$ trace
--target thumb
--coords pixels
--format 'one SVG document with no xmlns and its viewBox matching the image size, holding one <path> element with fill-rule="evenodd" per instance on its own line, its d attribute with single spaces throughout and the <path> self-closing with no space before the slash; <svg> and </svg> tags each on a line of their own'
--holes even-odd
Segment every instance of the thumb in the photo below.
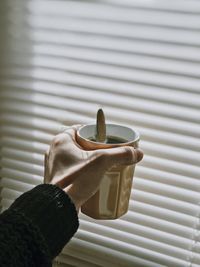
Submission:
<svg viewBox="0 0 200 267">
<path fill-rule="evenodd" d="M 105 149 L 105 153 L 107 156 L 108 161 L 113 165 L 130 165 L 135 164 L 142 160 L 143 156 L 143 154 L 142 150 L 138 149 L 139 148 L 136 149 L 130 146 L 126 146 L 122 147 L 118 147 L 107 149 Z"/>
</svg>

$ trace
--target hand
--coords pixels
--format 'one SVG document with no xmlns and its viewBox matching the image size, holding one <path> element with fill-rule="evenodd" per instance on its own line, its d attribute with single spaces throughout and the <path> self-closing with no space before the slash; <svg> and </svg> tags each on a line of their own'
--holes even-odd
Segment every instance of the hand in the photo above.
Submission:
<svg viewBox="0 0 200 267">
<path fill-rule="evenodd" d="M 64 132 L 55 136 L 51 143 L 50 148 L 45 155 L 45 169 L 44 182 L 54 184 L 60 187 L 67 193 L 74 203 L 77 209 L 78 210 L 84 202 L 86 202 L 91 196 L 95 194 L 99 187 L 103 176 L 105 172 L 114 165 L 130 165 L 139 162 L 143 157 L 143 151 L 128 146 L 90 151 L 83 150 L 76 142 L 76 134 L 77 126 L 73 126 Z"/>
</svg>

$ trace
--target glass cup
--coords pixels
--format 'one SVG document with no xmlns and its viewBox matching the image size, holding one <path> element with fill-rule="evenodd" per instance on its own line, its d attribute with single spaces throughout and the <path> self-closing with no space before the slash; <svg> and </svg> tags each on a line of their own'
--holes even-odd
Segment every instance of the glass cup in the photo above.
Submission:
<svg viewBox="0 0 200 267">
<path fill-rule="evenodd" d="M 129 201 L 131 192 L 133 176 L 134 174 L 135 165 L 126 166 L 124 165 L 118 165 L 114 166 L 105 173 L 102 179 L 99 190 L 86 202 L 81 206 L 81 212 L 93 218 L 98 219 L 102 219 L 106 220 L 111 219 L 116 219 L 120 217 L 125 214 L 128 210 Z M 106 124 L 106 135 L 114 137 L 125 140 L 125 142 L 121 143 L 101 143 L 93 141 L 88 138 L 94 137 L 96 132 L 96 124 L 88 124 L 90 125 L 85 125 L 80 128 L 77 133 L 77 143 L 85 150 L 93 150 L 110 148 L 124 146 L 132 146 L 136 148 L 138 147 L 139 139 L 140 137 L 138 132 L 133 130 L 130 128 L 125 126 L 114 124 Z"/>
</svg>

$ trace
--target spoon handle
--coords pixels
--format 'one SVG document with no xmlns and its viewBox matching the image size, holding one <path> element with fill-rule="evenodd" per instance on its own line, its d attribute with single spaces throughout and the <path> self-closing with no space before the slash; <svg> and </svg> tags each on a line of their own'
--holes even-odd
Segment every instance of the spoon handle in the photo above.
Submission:
<svg viewBox="0 0 200 267">
<path fill-rule="evenodd" d="M 102 109 L 99 109 L 97 113 L 96 126 L 96 141 L 99 142 L 105 142 L 106 138 L 106 129 L 105 118 L 104 113 Z"/>
</svg>

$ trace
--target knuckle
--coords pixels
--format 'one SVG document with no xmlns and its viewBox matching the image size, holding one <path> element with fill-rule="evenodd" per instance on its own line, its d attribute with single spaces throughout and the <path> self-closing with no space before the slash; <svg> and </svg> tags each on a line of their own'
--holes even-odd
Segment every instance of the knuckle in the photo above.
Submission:
<svg viewBox="0 0 200 267">
<path fill-rule="evenodd" d="M 132 149 L 130 147 L 126 146 L 125 148 L 124 146 L 124 153 L 128 155 L 126 156 L 132 156 Z"/>
<path fill-rule="evenodd" d="M 56 147 L 62 145 L 65 141 L 66 137 L 65 139 L 65 135 L 61 134 L 59 134 L 55 136 L 52 140 L 53 147 L 54 146 Z"/>
<path fill-rule="evenodd" d="M 135 151 L 130 147 L 127 146 L 123 148 L 124 150 L 125 161 L 128 163 L 135 163 L 136 161 L 135 155 Z"/>
<path fill-rule="evenodd" d="M 52 144 L 55 146 L 57 146 L 59 144 L 60 140 L 59 135 L 55 136 L 52 140 Z"/>
</svg>

